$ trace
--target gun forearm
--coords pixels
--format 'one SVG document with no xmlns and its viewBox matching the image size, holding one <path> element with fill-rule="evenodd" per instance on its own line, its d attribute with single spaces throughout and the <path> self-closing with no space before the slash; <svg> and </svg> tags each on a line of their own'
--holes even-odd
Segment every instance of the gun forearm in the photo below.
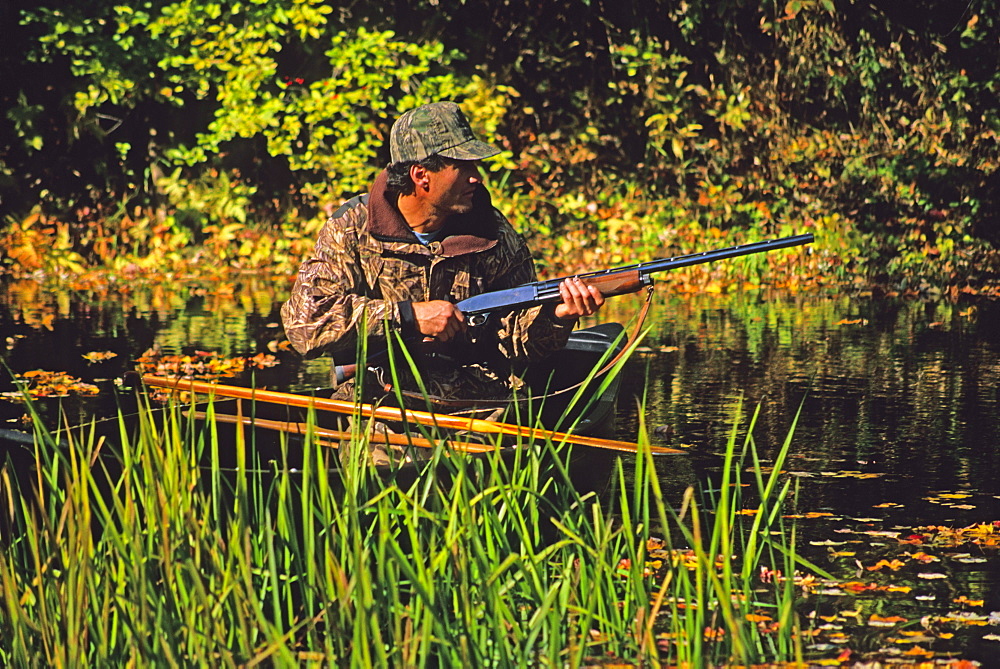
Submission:
<svg viewBox="0 0 1000 669">
<path fill-rule="evenodd" d="M 610 270 L 606 273 L 585 275 L 580 277 L 583 282 L 598 289 L 604 297 L 611 297 L 635 292 L 653 283 L 652 277 L 648 275 L 643 276 L 637 269 L 627 270 Z"/>
</svg>

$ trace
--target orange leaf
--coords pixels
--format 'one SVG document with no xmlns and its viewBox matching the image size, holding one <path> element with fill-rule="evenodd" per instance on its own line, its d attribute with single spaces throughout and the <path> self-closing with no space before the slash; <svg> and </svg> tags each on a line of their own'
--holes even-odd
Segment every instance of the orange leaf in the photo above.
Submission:
<svg viewBox="0 0 1000 669">
<path fill-rule="evenodd" d="M 900 623 L 907 622 L 907 619 L 899 616 L 891 616 L 883 617 L 873 613 L 869 618 L 868 622 L 869 626 L 891 626 Z"/>
<path fill-rule="evenodd" d="M 753 614 L 752 613 L 745 616 L 745 620 L 748 622 L 766 622 L 773 621 L 771 617 L 765 615 Z"/>
</svg>

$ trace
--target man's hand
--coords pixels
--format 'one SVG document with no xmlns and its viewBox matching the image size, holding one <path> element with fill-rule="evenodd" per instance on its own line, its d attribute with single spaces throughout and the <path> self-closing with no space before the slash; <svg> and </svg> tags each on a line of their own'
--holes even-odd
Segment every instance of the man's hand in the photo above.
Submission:
<svg viewBox="0 0 1000 669">
<path fill-rule="evenodd" d="M 600 291 L 594 287 L 586 284 L 577 277 L 571 277 L 561 282 L 558 289 L 564 301 L 555 307 L 555 316 L 560 319 L 567 320 L 573 319 L 594 314 L 604 303 L 604 297 Z"/>
<path fill-rule="evenodd" d="M 454 304 L 443 300 L 432 300 L 434 301 L 416 302 L 411 303 L 418 331 L 427 338 L 442 342 L 448 341 L 466 329 L 465 316 Z"/>
</svg>

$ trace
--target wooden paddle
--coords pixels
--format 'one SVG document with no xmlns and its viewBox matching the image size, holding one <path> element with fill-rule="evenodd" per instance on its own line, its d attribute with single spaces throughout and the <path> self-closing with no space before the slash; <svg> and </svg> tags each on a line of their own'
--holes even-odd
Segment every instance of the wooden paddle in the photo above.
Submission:
<svg viewBox="0 0 1000 669">
<path fill-rule="evenodd" d="M 203 382 L 190 379 L 180 379 L 145 375 L 141 378 L 145 384 L 151 386 L 225 397 L 255 400 L 263 402 L 349 414 L 358 414 L 367 418 L 400 422 L 409 422 L 446 429 L 463 430 L 488 434 L 500 434 L 528 439 L 552 440 L 636 454 L 639 447 L 637 443 L 546 430 L 493 421 L 384 406 L 378 406 L 264 390 Z M 685 454 L 682 450 L 650 445 L 651 454 Z"/>
<path fill-rule="evenodd" d="M 236 415 L 215 413 L 212 417 L 219 422 L 252 426 L 299 435 L 309 434 L 310 428 L 306 423 L 281 421 Z M 366 435 L 366 439 L 371 442 L 403 446 L 412 446 L 431 449 L 437 447 L 437 441 L 399 434 L 376 431 Z M 474 453 L 486 453 L 494 450 L 493 445 L 471 442 L 457 442 L 448 440 L 451 450 Z M 313 426 L 310 433 L 318 437 L 329 440 L 348 440 L 356 436 L 351 432 L 334 430 Z M 196 411 L 191 414 L 195 419 L 204 420 L 209 416 L 206 412 Z M 324 440 L 321 444 L 336 448 L 338 444 Z"/>
</svg>

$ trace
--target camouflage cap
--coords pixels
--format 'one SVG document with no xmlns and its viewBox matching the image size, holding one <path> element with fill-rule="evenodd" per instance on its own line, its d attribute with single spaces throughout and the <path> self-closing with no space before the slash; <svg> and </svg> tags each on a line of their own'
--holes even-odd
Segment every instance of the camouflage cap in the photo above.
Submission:
<svg viewBox="0 0 1000 669">
<path fill-rule="evenodd" d="M 390 134 L 390 154 L 393 163 L 404 161 L 420 161 L 434 154 L 458 160 L 477 160 L 499 155 L 500 150 L 476 138 L 466 118 L 455 102 L 438 102 L 428 104 L 408 111 L 401 115 L 393 125 Z"/>
</svg>

